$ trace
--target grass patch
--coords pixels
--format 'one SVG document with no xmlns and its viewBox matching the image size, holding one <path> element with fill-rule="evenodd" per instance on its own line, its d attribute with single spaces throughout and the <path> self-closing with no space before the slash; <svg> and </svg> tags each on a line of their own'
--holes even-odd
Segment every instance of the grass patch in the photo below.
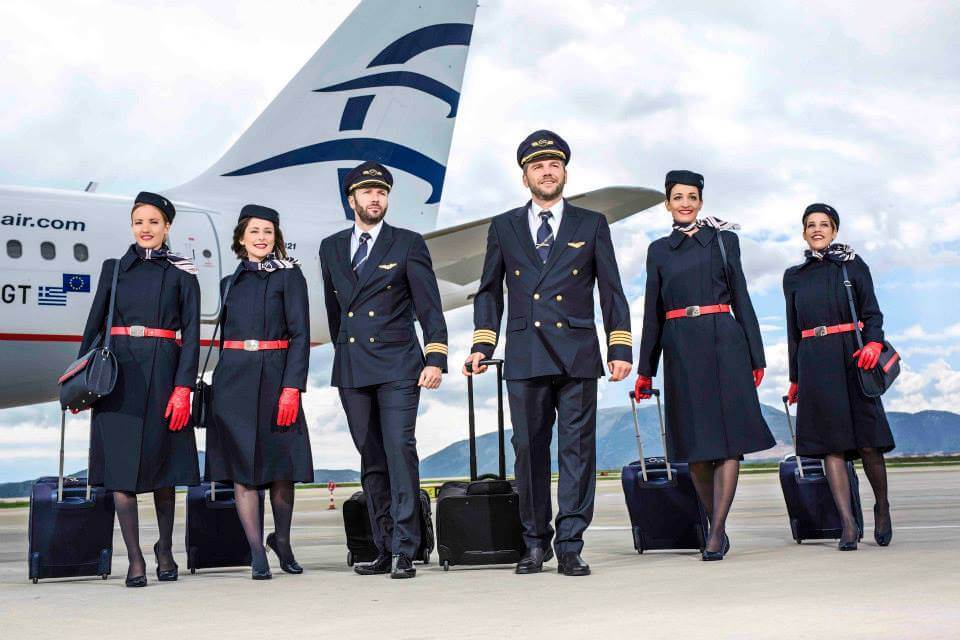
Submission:
<svg viewBox="0 0 960 640">
<path fill-rule="evenodd" d="M 29 500 L 25 500 L 19 501 L 0 501 L 0 509 L 6 509 L 23 508 L 29 506 Z"/>
</svg>

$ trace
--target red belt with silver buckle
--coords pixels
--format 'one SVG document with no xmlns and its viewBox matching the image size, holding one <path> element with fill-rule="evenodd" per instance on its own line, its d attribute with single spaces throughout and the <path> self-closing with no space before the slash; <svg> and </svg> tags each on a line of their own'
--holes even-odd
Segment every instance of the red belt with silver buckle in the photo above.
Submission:
<svg viewBox="0 0 960 640">
<path fill-rule="evenodd" d="M 172 339 L 177 339 L 177 332 L 173 330 L 146 327 L 141 325 L 135 325 L 126 327 L 119 327 L 115 326 L 111 328 L 111 336 L 121 335 L 133 337 L 146 337 Z"/>
<path fill-rule="evenodd" d="M 228 349 L 235 349 L 249 351 L 284 349 L 288 348 L 289 344 L 289 340 L 245 340 L 241 341 L 235 340 L 228 340 L 223 342 L 223 348 Z"/>
<path fill-rule="evenodd" d="M 703 306 L 695 305 L 669 311 L 666 314 L 666 320 L 690 317 L 697 317 L 704 315 L 718 313 L 729 313 L 731 309 L 730 305 L 726 304 L 718 304 Z"/>
<path fill-rule="evenodd" d="M 822 325 L 811 329 L 806 329 L 801 332 L 802 338 L 823 337 L 827 335 L 850 332 L 854 331 L 856 327 L 853 323 L 846 323 L 830 326 L 826 326 Z M 863 326 L 862 321 L 859 325 L 862 330 Z"/>
</svg>

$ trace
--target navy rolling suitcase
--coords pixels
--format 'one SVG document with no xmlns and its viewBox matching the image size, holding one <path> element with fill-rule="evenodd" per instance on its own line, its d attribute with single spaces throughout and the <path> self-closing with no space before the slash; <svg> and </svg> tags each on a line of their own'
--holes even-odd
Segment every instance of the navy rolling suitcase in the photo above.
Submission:
<svg viewBox="0 0 960 640">
<path fill-rule="evenodd" d="M 842 522 L 831 493 L 821 460 L 813 458 L 803 458 L 796 453 L 796 437 L 789 410 L 788 397 L 783 395 L 784 408 L 794 447 L 794 455 L 786 456 L 779 466 L 779 475 L 788 514 L 792 537 L 799 545 L 803 540 L 822 539 L 840 539 L 842 531 Z M 850 485 L 851 503 L 860 532 L 859 539 L 863 536 L 863 516 L 859 493 L 859 482 L 852 462 L 846 462 Z"/>
<path fill-rule="evenodd" d="M 356 563 L 371 562 L 378 556 L 378 550 L 373 540 L 367 502 L 363 491 L 358 491 L 345 501 L 342 508 L 348 550 L 347 559 L 348 566 L 352 566 Z M 425 490 L 419 489 L 421 544 L 413 560 L 428 565 L 435 544 L 430 495 Z"/>
<path fill-rule="evenodd" d="M 28 527 L 28 577 L 35 585 L 39 579 L 90 576 L 99 576 L 104 580 L 111 574 L 115 509 L 112 492 L 90 486 L 86 478 L 63 478 L 65 417 L 64 413 L 61 421 L 59 473 L 58 477 L 44 477 L 37 480 L 31 488 Z"/>
<path fill-rule="evenodd" d="M 526 550 L 519 510 L 519 497 L 512 483 L 506 479 L 505 458 L 502 360 L 486 360 L 481 365 L 495 366 L 497 372 L 498 416 L 499 474 L 478 476 L 477 469 L 473 376 L 468 378 L 470 482 L 455 481 L 444 483 L 438 492 L 436 529 L 438 558 L 445 571 L 454 565 L 480 565 L 517 563 Z"/>
<path fill-rule="evenodd" d="M 684 463 L 669 463 L 665 429 L 660 400 L 660 390 L 650 389 L 651 394 L 656 398 L 664 456 L 660 458 L 646 458 L 644 454 L 634 391 L 629 393 L 640 459 L 623 467 L 621 477 L 627 507 L 631 521 L 634 545 L 638 553 L 658 549 L 704 549 L 708 528 L 706 514 L 698 498 L 690 476 L 688 465 Z"/>
<path fill-rule="evenodd" d="M 251 555 L 249 546 L 236 510 L 233 486 L 204 481 L 200 485 L 187 488 L 185 544 L 190 572 L 195 573 L 197 569 L 243 566 L 251 566 Z M 263 530 L 264 493 L 259 491 L 261 535 Z"/>
</svg>

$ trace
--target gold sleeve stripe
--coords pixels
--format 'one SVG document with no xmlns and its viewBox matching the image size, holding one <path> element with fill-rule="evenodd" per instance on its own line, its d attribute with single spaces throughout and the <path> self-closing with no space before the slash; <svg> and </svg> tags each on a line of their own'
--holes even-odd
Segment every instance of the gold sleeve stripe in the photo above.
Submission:
<svg viewBox="0 0 960 640">
<path fill-rule="evenodd" d="M 495 345 L 497 340 L 497 334 L 491 330 L 476 330 L 473 335 L 473 341 L 475 344 L 480 343 L 486 343 Z"/>
<path fill-rule="evenodd" d="M 424 350 L 426 354 L 435 353 L 440 353 L 444 355 L 448 355 L 448 348 L 446 344 L 440 343 L 428 343 Z"/>
<path fill-rule="evenodd" d="M 632 341 L 628 340 L 620 339 L 613 339 L 609 341 L 609 345 L 622 345 L 631 346 L 633 345 Z"/>
<path fill-rule="evenodd" d="M 609 335 L 611 338 L 616 337 L 625 337 L 629 338 L 633 335 L 629 331 L 615 330 L 616 331 L 611 331 Z"/>
</svg>

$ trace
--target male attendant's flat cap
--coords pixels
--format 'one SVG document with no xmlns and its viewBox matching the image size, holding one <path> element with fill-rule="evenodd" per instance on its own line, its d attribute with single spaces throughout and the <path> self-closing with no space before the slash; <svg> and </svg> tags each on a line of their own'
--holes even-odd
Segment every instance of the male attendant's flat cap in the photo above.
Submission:
<svg viewBox="0 0 960 640">
<path fill-rule="evenodd" d="M 144 204 L 153 206 L 159 209 L 163 214 L 168 222 L 172 223 L 176 215 L 176 211 L 173 203 L 163 196 L 150 192 L 142 191 L 137 196 L 135 200 L 135 204 Z"/>
<path fill-rule="evenodd" d="M 393 184 L 393 176 L 387 168 L 376 162 L 369 161 L 361 164 L 349 172 L 345 177 L 343 187 L 345 195 L 348 195 L 357 188 L 381 187 L 391 191 Z"/>
<path fill-rule="evenodd" d="M 558 158 L 563 161 L 565 165 L 570 163 L 571 152 L 569 146 L 559 135 L 548 130 L 538 130 L 527 136 L 519 145 L 517 151 L 517 161 L 520 167 L 524 167 L 529 161 L 553 158 Z"/>
<path fill-rule="evenodd" d="M 808 216 L 813 213 L 824 213 L 834 222 L 834 226 L 839 230 L 840 222 L 839 215 L 835 209 L 831 206 L 823 203 L 815 203 L 806 207 L 803 217 L 803 222 L 805 223 Z"/>
<path fill-rule="evenodd" d="M 277 211 L 271 208 L 265 206 L 254 204 L 248 204 L 242 207 L 238 220 L 238 223 L 243 220 L 249 218 L 255 218 L 270 221 L 275 225 L 279 225 L 279 215 Z"/>
<path fill-rule="evenodd" d="M 665 187 L 668 192 L 672 185 L 680 184 L 697 187 L 700 190 L 701 194 L 704 186 L 704 178 L 702 174 L 687 170 L 671 170 L 666 174 L 665 181 Z"/>
</svg>

